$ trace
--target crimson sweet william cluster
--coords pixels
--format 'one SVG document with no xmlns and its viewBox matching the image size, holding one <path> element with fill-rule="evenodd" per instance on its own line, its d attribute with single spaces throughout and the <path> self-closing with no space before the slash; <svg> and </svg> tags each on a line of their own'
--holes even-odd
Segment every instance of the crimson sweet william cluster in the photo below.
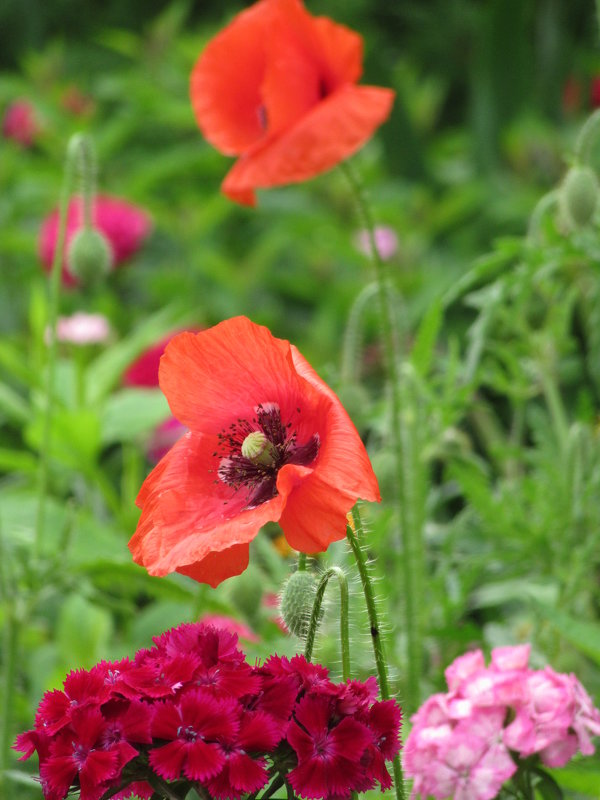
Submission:
<svg viewBox="0 0 600 800">
<path fill-rule="evenodd" d="M 251 666 L 237 647 L 237 636 L 202 623 L 184 624 L 154 638 L 154 647 L 138 651 L 133 660 L 100 663 L 91 669 L 70 672 L 62 690 L 47 691 L 39 705 L 33 729 L 19 735 L 14 746 L 26 758 L 38 751 L 41 785 L 46 800 L 63 800 L 71 789 L 80 789 L 82 799 L 149 797 L 166 786 L 170 792 L 196 787 L 202 797 L 236 800 L 246 794 L 257 793 L 272 781 L 285 782 L 302 798 L 349 799 L 351 792 L 392 785 L 386 763 L 398 753 L 401 712 L 394 700 L 378 701 L 376 679 L 335 684 L 329 680 L 327 669 L 298 655 L 290 659 L 273 655 L 261 666 Z"/>
</svg>

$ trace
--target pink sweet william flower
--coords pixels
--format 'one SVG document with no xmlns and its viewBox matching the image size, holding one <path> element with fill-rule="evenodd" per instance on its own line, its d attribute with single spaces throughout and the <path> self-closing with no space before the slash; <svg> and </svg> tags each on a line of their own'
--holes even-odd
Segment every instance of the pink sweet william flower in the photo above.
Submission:
<svg viewBox="0 0 600 800">
<path fill-rule="evenodd" d="M 551 767 L 564 766 L 577 751 L 587 755 L 595 752 L 590 736 L 600 734 L 600 714 L 575 676 L 560 674 L 548 667 L 542 670 L 531 670 L 528 665 L 530 645 L 493 649 L 491 664 L 487 668 L 481 650 L 468 653 L 456 659 L 446 670 L 449 693 L 431 696 L 413 717 L 413 728 L 406 742 L 404 760 L 407 775 L 414 779 L 412 797 L 454 798 L 460 800 L 489 800 L 496 797 L 502 786 L 523 764 L 523 760 L 537 757 L 536 763 Z"/>
<path fill-rule="evenodd" d="M 33 105 L 28 100 L 16 100 L 8 106 L 4 114 L 2 125 L 2 134 L 4 138 L 11 139 L 20 145 L 25 148 L 31 147 L 39 131 L 39 127 Z"/>
<path fill-rule="evenodd" d="M 123 200 L 104 195 L 97 195 L 93 214 L 95 227 L 107 238 L 111 248 L 113 267 L 118 267 L 136 253 L 150 233 L 152 227 L 149 215 L 141 209 Z M 43 222 L 40 232 L 38 245 L 40 259 L 47 272 L 51 269 L 57 242 L 59 215 L 57 208 Z M 69 205 L 67 215 L 67 226 L 66 239 L 62 265 L 63 282 L 67 285 L 74 285 L 78 282 L 69 271 L 66 258 L 69 245 L 76 232 L 83 226 L 82 198 L 74 198 Z"/>
</svg>

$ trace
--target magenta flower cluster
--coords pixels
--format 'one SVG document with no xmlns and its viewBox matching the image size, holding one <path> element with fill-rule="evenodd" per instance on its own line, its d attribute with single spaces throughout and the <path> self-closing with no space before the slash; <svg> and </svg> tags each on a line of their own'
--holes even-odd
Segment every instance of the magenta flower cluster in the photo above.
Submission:
<svg viewBox="0 0 600 800">
<path fill-rule="evenodd" d="M 72 671 L 65 680 L 63 690 L 48 691 L 40 702 L 33 729 L 19 735 L 14 746 L 26 758 L 38 751 L 42 790 L 46 800 L 63 800 L 71 789 L 80 789 L 80 800 L 98 800 L 103 797 L 128 798 L 133 794 L 147 799 L 166 785 L 179 796 L 194 786 L 202 797 L 235 799 L 284 782 L 303 798 L 341 800 L 355 791 L 390 787 L 391 780 L 386 763 L 398 753 L 401 712 L 395 701 L 377 701 L 376 679 L 333 684 L 325 667 L 310 663 L 302 656 L 286 657 L 272 656 L 261 666 L 251 666 L 237 646 L 236 635 L 199 623 L 182 625 L 154 638 L 154 647 L 138 651 L 133 660 L 102 662 L 91 669 Z"/>
<path fill-rule="evenodd" d="M 590 736 L 600 734 L 600 714 L 576 676 L 556 673 L 553 669 L 533 670 L 528 667 L 530 645 L 496 648 L 487 668 L 481 650 L 470 652 L 456 659 L 445 672 L 449 692 L 431 696 L 412 718 L 413 726 L 404 748 L 404 762 L 407 775 L 414 778 L 412 797 L 453 798 L 457 800 L 491 800 L 497 796 L 503 783 L 512 777 L 518 769 L 520 760 L 536 755 L 541 764 L 551 767 L 564 766 L 578 750 L 585 755 L 595 752 Z"/>
</svg>

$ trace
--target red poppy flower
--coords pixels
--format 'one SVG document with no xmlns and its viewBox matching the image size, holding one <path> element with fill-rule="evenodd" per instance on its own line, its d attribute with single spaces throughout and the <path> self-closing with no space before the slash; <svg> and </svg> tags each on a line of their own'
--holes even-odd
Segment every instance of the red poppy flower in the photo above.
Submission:
<svg viewBox="0 0 600 800">
<path fill-rule="evenodd" d="M 247 568 L 250 542 L 267 521 L 278 521 L 291 547 L 309 554 L 326 550 L 330 543 L 345 536 L 347 513 L 359 497 L 366 500 L 380 500 L 376 478 L 359 435 L 335 394 L 318 376 L 294 346 L 241 316 L 197 334 L 183 333 L 170 342 L 160 364 L 160 383 L 174 415 L 190 429 L 158 464 L 145 481 L 136 501 L 143 511 L 129 546 L 135 560 L 155 576 L 177 571 L 214 586 Z"/>
<path fill-rule="evenodd" d="M 328 170 L 360 148 L 390 113 L 394 93 L 390 89 L 356 85 L 362 73 L 362 36 L 325 17 L 311 17 L 300 0 L 261 0 L 252 7 L 242 12 L 210 42 L 196 63 L 191 78 L 191 98 L 198 125 L 209 142 L 226 155 L 240 156 L 223 183 L 223 193 L 239 203 L 255 205 L 255 189 L 302 181 Z"/>
</svg>

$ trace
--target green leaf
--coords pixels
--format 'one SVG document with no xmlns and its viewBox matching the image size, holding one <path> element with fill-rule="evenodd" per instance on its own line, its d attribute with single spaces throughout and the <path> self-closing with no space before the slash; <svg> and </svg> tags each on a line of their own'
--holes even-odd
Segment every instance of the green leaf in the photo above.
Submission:
<svg viewBox="0 0 600 800">
<path fill-rule="evenodd" d="M 563 788 L 570 791 L 588 795 L 594 798 L 598 798 L 598 792 L 600 785 L 600 767 L 596 762 L 591 769 L 588 765 L 590 759 L 586 759 L 580 762 L 571 762 L 566 766 L 559 769 L 549 770 L 549 774 L 553 775 Z"/>
<path fill-rule="evenodd" d="M 71 668 L 83 667 L 90 668 L 106 653 L 112 632 L 112 619 L 110 614 L 104 609 L 94 605 L 80 595 L 73 594 L 67 597 L 60 610 L 57 626 L 57 642 L 61 660 Z"/>
<path fill-rule="evenodd" d="M 0 384 L 0 412 L 3 412 L 8 419 L 19 423 L 26 422 L 30 417 L 31 413 L 27 402 L 15 391 L 5 384 Z"/>
<path fill-rule="evenodd" d="M 52 423 L 52 455 L 66 465 L 76 469 L 82 467 L 82 462 L 89 464 L 93 462 L 100 447 L 100 422 L 96 413 L 92 410 L 84 408 L 77 409 L 61 409 L 54 412 Z M 25 436 L 27 443 L 32 447 L 39 450 L 41 446 L 43 429 L 43 418 L 39 415 L 30 426 L 26 429 Z"/>
<path fill-rule="evenodd" d="M 88 402 L 94 403 L 104 398 L 120 380 L 124 372 L 142 351 L 154 344 L 177 327 L 185 324 L 186 313 L 178 306 L 171 305 L 151 316 L 129 336 L 101 354 L 90 365 L 86 373 L 86 398 Z"/>
<path fill-rule="evenodd" d="M 428 374 L 433 358 L 435 345 L 443 320 L 443 306 L 440 300 L 436 300 L 430 307 L 422 320 L 416 335 L 416 339 L 411 354 L 411 359 L 415 369 L 420 376 L 424 377 Z"/>
<path fill-rule="evenodd" d="M 38 459 L 32 454 L 26 451 L 9 449 L 10 448 L 0 448 L 0 471 L 11 472 L 18 472 L 30 474 L 36 473 L 38 469 Z"/>
<path fill-rule="evenodd" d="M 170 412 L 166 399 L 160 390 L 144 389 L 125 389 L 116 393 L 109 398 L 105 407 L 101 423 L 101 438 L 104 445 L 119 442 L 133 441 L 142 434 L 150 431 L 169 416 Z"/>
<path fill-rule="evenodd" d="M 564 795 L 560 787 L 551 775 L 538 767 L 534 767 L 532 771 L 539 779 L 535 787 L 536 791 L 539 792 L 544 800 L 564 800 Z"/>
<path fill-rule="evenodd" d="M 596 664 L 600 665 L 600 624 L 574 618 L 567 614 L 541 602 L 534 600 L 534 606 L 558 631 L 564 638 L 593 660 Z"/>
</svg>

